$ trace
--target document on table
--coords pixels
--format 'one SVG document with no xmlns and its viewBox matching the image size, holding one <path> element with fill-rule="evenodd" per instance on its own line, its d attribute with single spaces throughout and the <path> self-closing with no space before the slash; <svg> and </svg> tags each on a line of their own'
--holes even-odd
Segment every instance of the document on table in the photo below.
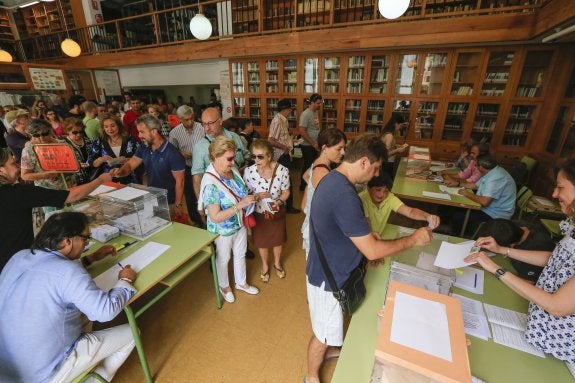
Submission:
<svg viewBox="0 0 575 383">
<path fill-rule="evenodd" d="M 422 191 L 422 195 L 427 197 L 445 200 L 451 200 L 451 196 L 449 194 L 443 193 L 432 192 L 426 191 Z"/>
<path fill-rule="evenodd" d="M 468 266 L 472 263 L 464 262 L 464 258 L 474 251 L 474 241 L 468 241 L 457 244 L 453 244 L 446 241 L 442 242 L 435 261 L 434 265 L 440 267 L 448 269 L 460 268 Z"/>
<path fill-rule="evenodd" d="M 464 273 L 456 275 L 456 280 L 453 285 L 455 286 L 475 294 L 484 294 L 484 270 L 471 267 L 465 267 L 461 269 Z"/>
<path fill-rule="evenodd" d="M 545 354 L 527 342 L 524 337 L 524 333 L 526 328 L 527 318 L 527 314 L 517 312 L 488 304 L 484 304 L 486 314 L 491 325 L 493 335 L 493 339 L 496 343 L 525 352 L 544 358 Z"/>
<path fill-rule="evenodd" d="M 107 196 L 113 197 L 121 200 L 128 201 L 147 194 L 149 193 L 148 191 L 126 186 L 126 187 L 113 191 L 107 194 Z"/>
<path fill-rule="evenodd" d="M 545 198 L 539 197 L 533 197 L 540 205 L 547 206 L 551 207 L 555 205 L 550 201 Z"/>
<path fill-rule="evenodd" d="M 490 332 L 487 319 L 483 310 L 483 306 L 480 301 L 467 298 L 457 294 L 452 294 L 452 297 L 456 298 L 460 301 L 462 310 L 465 333 L 484 340 L 491 338 L 491 332 Z"/>
<path fill-rule="evenodd" d="M 461 187 L 451 187 L 444 185 L 439 185 L 439 189 L 444 193 L 447 193 L 451 195 L 459 195 L 458 191 L 463 188 Z"/>
<path fill-rule="evenodd" d="M 122 265 L 130 265 L 136 272 L 140 272 L 144 268 L 153 261 L 170 248 L 171 246 L 155 242 L 149 242 L 141 248 L 123 260 L 121 261 Z M 120 269 L 119 265 L 116 264 L 96 277 L 94 281 L 99 288 L 104 291 L 109 291 L 117 282 Z"/>
<path fill-rule="evenodd" d="M 390 338 L 391 341 L 402 345 L 434 356 L 452 362 L 452 355 L 446 308 L 443 303 L 432 301 L 400 292 L 396 292 L 395 303 Z"/>
</svg>

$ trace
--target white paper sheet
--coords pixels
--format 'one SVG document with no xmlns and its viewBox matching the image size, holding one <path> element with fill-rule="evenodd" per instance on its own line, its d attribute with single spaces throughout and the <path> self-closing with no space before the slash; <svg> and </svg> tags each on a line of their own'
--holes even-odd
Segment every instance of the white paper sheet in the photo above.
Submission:
<svg viewBox="0 0 575 383">
<path fill-rule="evenodd" d="M 98 195 L 104 193 L 111 191 L 116 190 L 116 188 L 111 186 L 105 185 L 100 185 L 94 190 L 88 195 L 93 197 Z"/>
<path fill-rule="evenodd" d="M 390 341 L 400 344 L 451 362 L 452 358 L 451 348 L 446 308 L 444 304 L 406 294 L 398 291 L 395 298 Z"/>
<path fill-rule="evenodd" d="M 484 313 L 482 302 L 473 299 L 467 298 L 457 294 L 452 294 L 452 296 L 460 301 L 462 310 L 465 333 L 470 335 L 485 340 L 491 337 L 491 333 L 489 328 L 487 319 Z"/>
<path fill-rule="evenodd" d="M 468 263 L 463 260 L 469 255 L 474 247 L 474 241 L 469 241 L 458 244 L 453 244 L 446 241 L 442 242 L 435 261 L 434 265 L 440 267 L 448 269 L 461 268 L 471 265 Z"/>
<path fill-rule="evenodd" d="M 136 251 L 128 257 L 122 260 L 121 263 L 124 266 L 129 265 L 137 272 L 139 272 L 163 253 L 171 247 L 168 245 L 162 244 L 155 242 L 149 242 L 143 246 L 143 247 Z M 99 288 L 104 291 L 109 291 L 116 283 L 118 279 L 118 274 L 120 270 L 120 266 L 116 264 L 95 278 L 94 281 Z"/>
<path fill-rule="evenodd" d="M 545 206 L 549 206 L 551 207 L 555 205 L 550 201 L 545 198 L 539 197 L 532 197 L 541 205 Z"/>
<path fill-rule="evenodd" d="M 116 198 L 121 200 L 128 201 L 147 194 L 150 193 L 147 191 L 127 186 L 123 188 L 113 191 L 107 194 L 108 196 Z"/>
<path fill-rule="evenodd" d="M 439 193 L 426 191 L 422 191 L 422 195 L 427 197 L 445 200 L 451 200 L 451 196 L 449 194 L 443 193 Z"/>
<path fill-rule="evenodd" d="M 456 278 L 454 285 L 455 286 L 475 294 L 484 294 L 484 270 L 472 267 L 465 267 L 460 270 L 464 272 L 461 274 L 457 273 Z"/>
<path fill-rule="evenodd" d="M 439 188 L 442 192 L 447 193 L 451 195 L 459 195 L 458 191 L 463 188 L 461 187 L 451 187 L 444 185 L 439 185 Z"/>
</svg>

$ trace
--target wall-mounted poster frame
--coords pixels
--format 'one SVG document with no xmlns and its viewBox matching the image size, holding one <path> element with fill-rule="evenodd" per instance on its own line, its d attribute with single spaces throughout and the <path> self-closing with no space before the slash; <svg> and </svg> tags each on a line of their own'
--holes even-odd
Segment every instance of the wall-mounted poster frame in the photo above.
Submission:
<svg viewBox="0 0 575 383">
<path fill-rule="evenodd" d="M 66 90 L 66 85 L 63 72 L 61 69 L 45 68 L 28 68 L 29 71 L 33 87 L 36 90 Z"/>
</svg>

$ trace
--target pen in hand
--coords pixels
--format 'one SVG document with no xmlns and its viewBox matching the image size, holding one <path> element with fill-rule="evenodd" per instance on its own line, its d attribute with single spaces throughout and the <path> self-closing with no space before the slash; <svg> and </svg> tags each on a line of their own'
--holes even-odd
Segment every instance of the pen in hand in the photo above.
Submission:
<svg viewBox="0 0 575 383">
<path fill-rule="evenodd" d="M 119 262 L 116 264 L 122 269 L 124 269 L 124 266 Z"/>
</svg>

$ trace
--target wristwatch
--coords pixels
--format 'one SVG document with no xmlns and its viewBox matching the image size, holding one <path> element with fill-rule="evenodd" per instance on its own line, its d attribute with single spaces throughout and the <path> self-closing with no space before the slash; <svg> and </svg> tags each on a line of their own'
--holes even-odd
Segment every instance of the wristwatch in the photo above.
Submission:
<svg viewBox="0 0 575 383">
<path fill-rule="evenodd" d="M 494 275 L 499 279 L 504 275 L 506 274 L 507 270 L 503 269 L 504 268 L 500 268 L 498 269 L 497 269 Z"/>
</svg>

